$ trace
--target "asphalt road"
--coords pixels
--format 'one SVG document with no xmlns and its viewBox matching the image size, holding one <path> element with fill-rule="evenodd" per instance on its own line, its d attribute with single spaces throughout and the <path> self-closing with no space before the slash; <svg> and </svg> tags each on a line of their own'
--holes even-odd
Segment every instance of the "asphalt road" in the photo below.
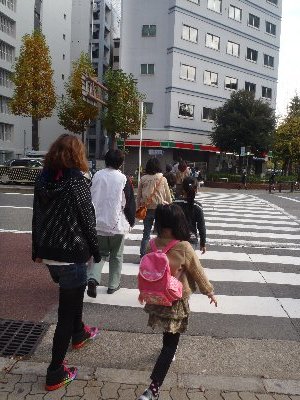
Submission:
<svg viewBox="0 0 300 400">
<path fill-rule="evenodd" d="M 265 280 L 261 282 L 251 278 L 254 272 L 293 274 L 287 276 L 299 278 L 300 268 L 298 263 L 264 262 L 263 256 L 299 258 L 300 247 L 294 247 L 300 243 L 297 230 L 300 226 L 295 219 L 300 217 L 300 193 L 269 194 L 264 192 L 208 190 L 211 196 L 200 199 L 207 210 L 207 223 L 215 226 L 209 227 L 208 239 L 210 243 L 207 258 L 202 259 L 203 266 L 211 273 L 237 274 L 241 272 L 250 275 L 246 279 L 222 278 L 212 279 L 216 292 L 224 302 L 229 301 L 228 309 L 238 307 L 237 312 L 226 311 L 218 313 L 204 312 L 193 312 L 191 316 L 189 334 L 225 338 L 277 339 L 298 341 L 300 337 L 300 320 L 296 311 L 294 317 L 288 314 L 299 304 L 300 294 L 298 285 Z M 31 260 L 31 238 L 32 194 L 27 192 L 12 193 L 2 188 L 0 195 L 0 265 L 2 273 L 0 284 L 0 317 L 5 318 L 55 322 L 56 318 L 57 288 L 50 280 L 46 268 L 35 264 Z M 107 296 L 101 295 L 98 303 L 93 303 L 86 297 L 85 310 L 85 318 L 88 323 L 98 324 L 100 318 L 104 329 L 116 331 L 146 333 L 151 331 L 146 327 L 147 317 L 139 308 L 125 305 L 120 306 L 116 294 L 107 300 Z M 284 218 L 297 225 L 278 225 L 275 234 L 267 220 L 251 237 L 242 237 L 251 226 L 243 221 L 247 212 L 260 212 L 245 210 L 244 214 L 239 206 L 231 208 L 229 219 L 236 213 L 239 219 L 237 226 L 242 225 L 242 229 L 221 226 L 222 214 L 219 221 L 219 215 L 229 207 L 231 196 L 247 196 L 247 209 L 252 201 L 267 200 L 275 205 L 272 212 L 278 212 Z M 125 271 L 127 264 L 134 268 L 134 264 L 138 264 L 138 241 L 133 238 L 125 243 L 132 247 L 136 246 L 136 252 L 125 254 L 124 274 L 122 278 L 122 288 L 127 291 L 124 295 L 127 299 L 128 293 L 136 288 L 136 276 Z M 282 315 L 275 309 L 278 299 L 291 299 L 293 302 Z M 250 298 L 256 300 L 256 309 L 270 307 L 270 312 L 247 311 L 248 303 L 242 303 Z M 230 196 L 219 204 L 213 203 L 214 192 L 219 196 Z M 225 254 L 225 258 L 215 257 L 209 258 L 209 254 Z M 243 262 L 239 259 L 241 254 L 252 256 Z M 107 281 L 107 274 L 103 274 L 102 284 L 105 288 Z M 132 234 L 141 235 L 140 228 L 136 227 Z M 257 261 L 250 259 L 256 255 L 260 257 Z M 259 238 L 263 234 L 267 234 L 266 239 Z M 260 206 L 253 203 L 253 209 Z M 113 304 L 105 304 L 111 300 Z M 203 196 L 208 192 L 204 189 Z M 262 241 L 266 244 L 258 245 Z"/>
</svg>

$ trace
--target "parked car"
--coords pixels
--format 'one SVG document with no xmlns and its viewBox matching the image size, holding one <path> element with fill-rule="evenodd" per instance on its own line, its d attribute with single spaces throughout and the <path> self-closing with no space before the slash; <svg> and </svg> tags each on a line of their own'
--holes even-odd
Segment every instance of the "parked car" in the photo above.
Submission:
<svg viewBox="0 0 300 400">
<path fill-rule="evenodd" d="M 22 158 L 18 159 L 13 159 L 6 161 L 4 165 L 6 166 L 15 167 L 43 167 L 43 164 L 42 159 L 41 159 Z"/>
</svg>

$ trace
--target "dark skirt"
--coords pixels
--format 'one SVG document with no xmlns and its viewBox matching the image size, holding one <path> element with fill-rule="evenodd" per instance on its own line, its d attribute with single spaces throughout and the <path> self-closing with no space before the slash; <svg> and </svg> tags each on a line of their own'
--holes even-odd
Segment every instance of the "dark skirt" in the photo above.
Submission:
<svg viewBox="0 0 300 400">
<path fill-rule="evenodd" d="M 148 324 L 153 330 L 158 329 L 167 332 L 178 333 L 182 333 L 186 331 L 188 327 L 188 321 L 190 310 L 189 305 L 188 298 L 184 298 L 174 302 L 171 307 L 165 306 L 147 304 L 144 308 L 145 312 L 149 314 Z"/>
</svg>

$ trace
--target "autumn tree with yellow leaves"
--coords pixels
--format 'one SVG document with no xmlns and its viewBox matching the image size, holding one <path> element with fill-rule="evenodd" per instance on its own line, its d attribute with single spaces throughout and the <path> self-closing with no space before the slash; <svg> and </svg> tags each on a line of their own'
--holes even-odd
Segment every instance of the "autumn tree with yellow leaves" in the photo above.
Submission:
<svg viewBox="0 0 300 400">
<path fill-rule="evenodd" d="M 38 122 L 42 119 L 51 117 L 54 108 L 56 104 L 55 85 L 54 87 L 52 64 L 50 53 L 45 37 L 41 31 L 37 30 L 30 34 L 23 35 L 20 54 L 14 67 L 12 77 L 12 81 L 15 85 L 14 92 L 10 105 L 11 112 L 16 115 L 27 117 L 32 117 L 33 122 L 32 137 L 32 146 L 33 150 L 39 150 Z"/>
<path fill-rule="evenodd" d="M 84 140 L 84 133 L 86 128 L 92 120 L 95 120 L 99 114 L 99 107 L 89 103 L 83 98 L 82 91 L 82 77 L 84 75 L 96 78 L 96 75 L 93 67 L 88 55 L 84 53 L 82 53 L 79 58 L 73 62 L 72 71 L 68 81 L 65 86 L 66 90 L 66 96 L 60 101 L 58 109 L 58 115 L 59 123 L 67 130 L 76 134 L 81 134 Z"/>
</svg>

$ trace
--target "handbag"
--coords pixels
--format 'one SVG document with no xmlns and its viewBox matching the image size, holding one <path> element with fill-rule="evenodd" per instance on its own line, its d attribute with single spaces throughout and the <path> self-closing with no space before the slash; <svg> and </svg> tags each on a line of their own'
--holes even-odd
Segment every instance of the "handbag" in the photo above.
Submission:
<svg viewBox="0 0 300 400">
<path fill-rule="evenodd" d="M 163 177 L 162 177 L 156 185 L 152 193 L 149 197 L 147 201 L 136 210 L 136 218 L 140 220 L 144 220 L 146 216 L 148 207 L 151 203 L 153 197 L 156 192 L 162 181 Z"/>
</svg>

